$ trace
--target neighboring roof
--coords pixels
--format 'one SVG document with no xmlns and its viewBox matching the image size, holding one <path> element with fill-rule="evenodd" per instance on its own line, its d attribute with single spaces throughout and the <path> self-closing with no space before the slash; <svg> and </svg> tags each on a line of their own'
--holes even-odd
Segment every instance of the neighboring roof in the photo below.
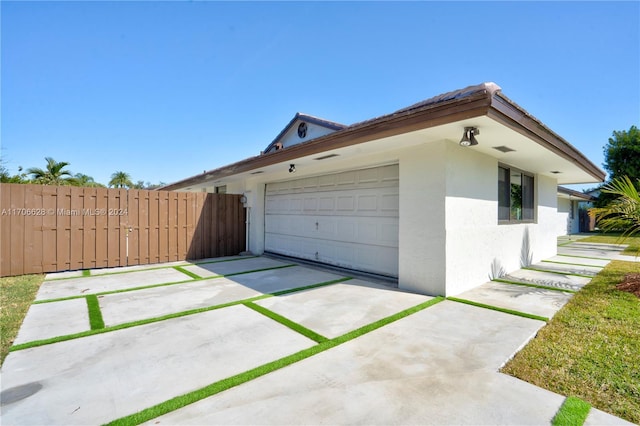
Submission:
<svg viewBox="0 0 640 426">
<path fill-rule="evenodd" d="M 333 130 L 341 130 L 347 127 L 346 125 L 324 119 L 306 114 L 297 112 L 293 118 L 265 149 L 264 152 L 265 153 L 269 152 L 284 135 L 290 130 L 297 120 L 300 120 L 305 122 L 314 124 Z"/>
<path fill-rule="evenodd" d="M 280 150 L 253 157 L 166 185 L 159 189 L 168 190 L 179 189 L 255 170 L 260 168 L 335 149 L 356 145 L 374 140 L 482 116 L 486 116 L 519 133 L 543 147 L 576 165 L 586 173 L 599 181 L 603 181 L 606 174 L 574 147 L 522 108 L 501 93 L 500 87 L 494 83 L 484 83 L 433 97 L 392 113 L 350 125 L 327 135 Z M 292 125 L 295 118 L 288 126 Z"/>
<path fill-rule="evenodd" d="M 593 196 L 586 193 L 581 192 L 570 189 L 565 187 L 559 186 L 558 185 L 557 190 L 558 194 L 567 196 L 567 198 L 578 198 L 585 201 L 592 201 L 596 199 L 597 198 Z"/>
</svg>

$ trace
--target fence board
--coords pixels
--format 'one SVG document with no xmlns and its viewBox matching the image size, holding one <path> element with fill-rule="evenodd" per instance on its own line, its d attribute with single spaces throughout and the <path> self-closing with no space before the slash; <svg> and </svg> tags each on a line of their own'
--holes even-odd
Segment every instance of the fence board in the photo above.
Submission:
<svg viewBox="0 0 640 426">
<path fill-rule="evenodd" d="M 237 254 L 245 248 L 245 211 L 240 204 L 240 195 L 114 189 L 43 186 L 37 185 L 0 184 L 0 276 L 143 264 L 231 255 Z"/>
<path fill-rule="evenodd" d="M 108 209 L 108 190 L 101 188 L 96 188 L 96 198 L 95 231 L 96 235 L 95 239 L 96 243 L 95 250 L 95 267 L 102 268 L 109 266 L 108 255 L 108 240 L 109 236 L 108 227 L 108 215 L 100 214 Z"/>
<path fill-rule="evenodd" d="M 27 212 L 26 216 L 24 217 L 25 221 L 24 227 L 25 231 L 31 230 L 31 239 L 25 239 L 24 251 L 26 264 L 25 267 L 28 270 L 32 270 L 36 273 L 42 273 L 42 260 L 43 255 L 42 250 L 34 250 L 35 247 L 42 247 L 43 242 L 42 229 L 42 215 L 40 215 L 42 204 L 42 193 L 33 192 L 35 188 L 28 188 L 25 192 L 24 206 Z"/>
<path fill-rule="evenodd" d="M 70 188 L 66 187 L 58 188 L 56 199 L 56 210 L 54 214 L 56 218 L 56 228 L 57 232 L 56 243 L 56 250 L 55 254 L 56 258 L 56 270 L 66 270 L 70 269 L 70 251 L 71 223 L 70 216 L 63 214 L 66 210 L 70 209 Z"/>
<path fill-rule="evenodd" d="M 57 231 L 56 218 L 56 214 L 47 214 L 55 211 L 57 204 L 57 192 L 55 187 L 47 186 L 42 186 L 42 206 L 44 215 L 43 218 L 43 244 L 42 249 L 43 257 L 42 261 L 43 267 L 43 271 L 56 270 L 57 266 L 56 249 L 57 251 L 57 239 L 58 235 Z"/>
<path fill-rule="evenodd" d="M 15 250 L 18 255 L 18 258 L 11 258 L 11 268 L 10 270 L 12 275 L 19 275 L 25 273 L 24 262 L 24 220 L 25 216 L 21 214 L 12 214 L 11 233 L 11 239 L 12 243 L 11 250 Z M 11 208 L 13 213 L 22 209 L 25 204 L 24 200 L 25 196 L 25 192 L 16 188 L 12 188 L 11 195 Z"/>
</svg>

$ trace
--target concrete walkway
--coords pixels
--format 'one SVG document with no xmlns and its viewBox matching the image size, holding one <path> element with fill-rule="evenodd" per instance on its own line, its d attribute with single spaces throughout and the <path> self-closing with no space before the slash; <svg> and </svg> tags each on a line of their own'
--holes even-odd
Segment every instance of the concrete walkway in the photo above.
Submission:
<svg viewBox="0 0 640 426">
<path fill-rule="evenodd" d="M 295 354 L 305 354 L 317 347 L 323 350 L 261 376 L 148 421 L 153 424 L 549 424 L 565 398 L 498 372 L 499 368 L 544 326 L 546 322 L 472 305 L 479 303 L 549 319 L 606 263 L 619 255 L 620 247 L 573 244 L 562 246 L 561 261 L 542 262 L 464 293 L 451 300 L 445 300 L 366 333 L 361 328 L 427 302 L 438 302 L 431 297 L 401 291 L 367 279 L 350 279 L 340 273 L 264 257 L 233 257 L 185 263 L 92 271 L 90 276 L 74 273 L 49 274 L 26 317 L 13 349 L 2 367 L 2 401 L 1 424 L 104 424 L 195 391 L 206 392 L 213 384 Z M 592 408 L 586 424 L 628 424 L 622 420 Z M 604 260 L 576 257 L 585 251 L 602 254 Z M 360 333 L 350 341 L 348 333 Z"/>
</svg>

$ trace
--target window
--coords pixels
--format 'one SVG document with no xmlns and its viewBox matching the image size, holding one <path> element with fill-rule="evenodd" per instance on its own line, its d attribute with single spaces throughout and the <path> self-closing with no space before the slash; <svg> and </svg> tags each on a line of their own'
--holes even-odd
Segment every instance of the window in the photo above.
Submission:
<svg viewBox="0 0 640 426">
<path fill-rule="evenodd" d="M 503 166 L 499 166 L 498 181 L 498 218 L 499 222 L 534 222 L 534 177 L 517 169 L 507 167 Z"/>
<path fill-rule="evenodd" d="M 222 185 L 224 186 L 219 186 L 215 187 L 215 192 L 221 194 L 226 194 L 227 190 L 227 189 L 226 185 Z"/>
</svg>

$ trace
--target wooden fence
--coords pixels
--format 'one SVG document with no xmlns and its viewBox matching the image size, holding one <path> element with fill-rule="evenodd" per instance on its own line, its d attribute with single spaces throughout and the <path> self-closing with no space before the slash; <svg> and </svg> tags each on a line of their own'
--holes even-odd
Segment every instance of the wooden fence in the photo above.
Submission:
<svg viewBox="0 0 640 426">
<path fill-rule="evenodd" d="M 0 184 L 0 276 L 6 276 L 59 271 L 147 264 L 233 255 L 245 250 L 245 211 L 240 200 L 241 195 L 116 189 L 12 184 Z"/>
</svg>

